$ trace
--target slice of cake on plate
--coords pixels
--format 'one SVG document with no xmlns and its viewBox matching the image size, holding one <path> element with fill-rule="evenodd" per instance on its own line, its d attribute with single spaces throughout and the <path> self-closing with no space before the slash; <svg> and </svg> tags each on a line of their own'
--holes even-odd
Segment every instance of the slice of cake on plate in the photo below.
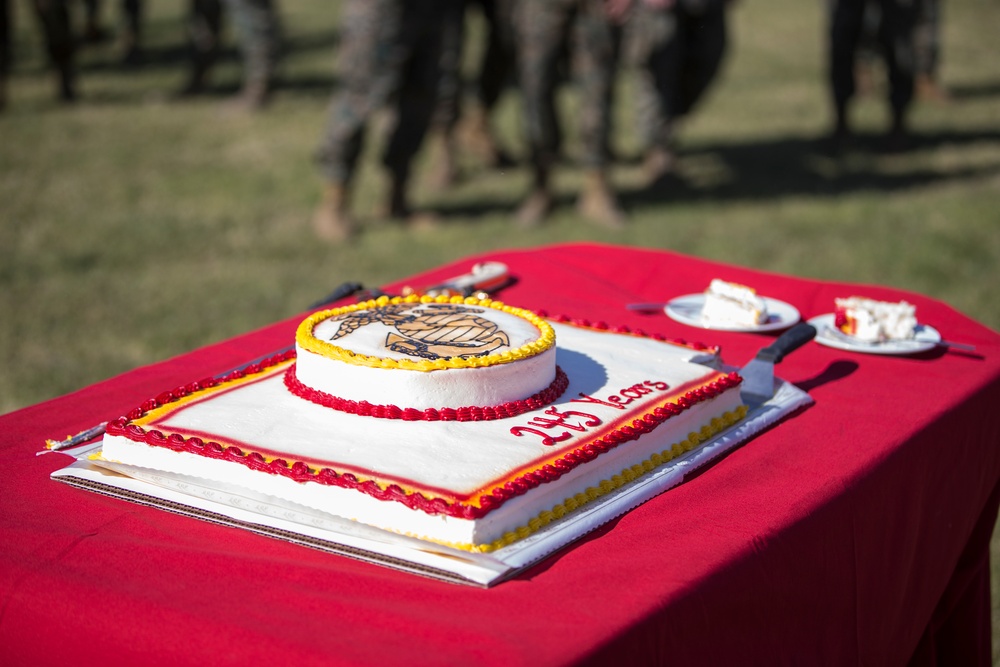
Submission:
<svg viewBox="0 0 1000 667">
<path fill-rule="evenodd" d="M 881 342 L 895 340 L 908 340 L 914 337 L 917 324 L 915 313 L 915 306 L 905 301 L 895 302 L 885 302 L 857 296 L 835 299 L 834 325 L 842 332 L 866 342 Z"/>
<path fill-rule="evenodd" d="M 704 294 L 704 303 L 701 313 L 701 322 L 707 326 L 743 326 L 752 327 L 766 323 L 769 318 L 766 303 L 751 287 L 718 279 L 713 279 Z"/>
<path fill-rule="evenodd" d="M 315 313 L 304 320 L 296 333 L 296 349 L 225 377 L 190 384 L 156 397 L 108 425 L 101 456 L 108 461 L 238 486 L 379 528 L 475 552 L 490 552 L 525 538 L 547 525 L 585 510 L 588 503 L 653 472 L 743 419 L 747 410 L 739 398 L 740 376 L 714 369 L 718 350 L 669 342 L 601 325 L 580 326 L 488 300 L 412 296 L 380 299 Z"/>
</svg>

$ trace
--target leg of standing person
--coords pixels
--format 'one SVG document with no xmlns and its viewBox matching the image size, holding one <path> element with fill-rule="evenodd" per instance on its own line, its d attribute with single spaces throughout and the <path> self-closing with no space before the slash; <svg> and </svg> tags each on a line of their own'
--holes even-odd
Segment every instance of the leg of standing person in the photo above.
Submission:
<svg viewBox="0 0 1000 667">
<path fill-rule="evenodd" d="M 237 30 L 243 67 L 242 84 L 241 91 L 235 103 L 235 108 L 252 111 L 261 108 L 266 102 L 273 89 L 274 81 L 280 46 L 280 24 L 276 0 L 225 0 Z"/>
<path fill-rule="evenodd" d="M 441 27 L 440 77 L 435 87 L 437 91 L 437 102 L 431 122 L 433 140 L 436 145 L 433 151 L 437 156 L 430 180 L 434 188 L 443 189 L 453 186 L 458 179 L 458 153 L 457 128 L 462 109 L 463 84 L 461 62 L 465 37 L 465 2 L 456 2 L 454 10 L 446 15 Z"/>
<path fill-rule="evenodd" d="M 313 218 L 314 231 L 320 238 L 331 241 L 345 241 L 356 233 L 357 225 L 350 211 L 350 192 L 367 124 L 377 109 L 386 103 L 396 84 L 390 77 L 389 58 L 399 58 L 392 46 L 401 27 L 402 3 L 398 0 L 346 0 L 341 9 L 337 72 L 338 84 L 331 101 L 326 126 L 317 154 L 317 160 L 325 181 L 323 198 Z"/>
<path fill-rule="evenodd" d="M 419 222 L 409 207 L 408 189 L 412 163 L 423 142 L 437 107 L 439 87 L 442 80 L 442 61 L 445 26 L 457 26 L 464 18 L 464 2 L 460 0 L 405 0 L 403 24 L 406 28 L 400 35 L 406 55 L 401 76 L 396 77 L 399 83 L 394 124 L 382 160 L 390 176 L 390 194 L 388 212 L 390 217 L 412 223 Z M 429 216 L 419 216 L 420 223 L 429 220 Z"/>
<path fill-rule="evenodd" d="M 490 114 L 509 80 L 512 69 L 513 52 L 510 22 L 511 0 L 465 0 L 464 9 L 447 14 L 442 24 L 444 35 L 442 63 L 442 80 L 439 89 L 440 100 L 432 124 L 438 159 L 431 179 L 435 187 L 443 189 L 453 184 L 458 178 L 458 158 L 460 145 L 490 167 L 513 164 L 510 158 L 498 148 L 490 123 Z M 478 6 L 485 24 L 486 36 L 484 49 L 474 81 L 476 102 L 468 106 L 463 98 L 463 83 L 461 65 L 466 35 L 466 15 L 473 5 Z"/>
<path fill-rule="evenodd" d="M 863 25 L 855 57 L 855 71 L 856 91 L 858 96 L 867 96 L 875 90 L 876 86 L 874 71 L 876 64 L 879 60 L 878 27 L 881 21 L 879 4 L 870 0 L 865 4 Z"/>
<path fill-rule="evenodd" d="M 668 116 L 668 91 L 673 90 L 676 75 L 674 70 L 677 59 L 675 53 L 678 47 L 677 20 L 672 8 L 641 2 L 634 7 L 625 26 L 624 59 L 628 68 L 633 72 L 634 90 L 635 125 L 637 138 L 643 158 L 643 172 L 647 184 L 653 184 L 672 171 L 675 160 L 672 134 Z"/>
<path fill-rule="evenodd" d="M 372 114 L 392 100 L 396 100 L 394 126 L 382 160 L 392 178 L 388 214 L 412 222 L 407 197 L 407 187 L 412 160 L 423 140 L 435 108 L 437 85 L 440 80 L 442 26 L 446 13 L 461 10 L 458 0 L 356 0 L 345 5 L 341 45 L 341 83 L 331 105 L 330 118 L 318 157 L 327 182 L 323 200 L 314 218 L 314 228 L 319 236 L 334 241 L 345 240 L 357 230 L 348 210 L 350 188 L 366 125 Z"/>
<path fill-rule="evenodd" d="M 102 5 L 101 0 L 83 0 L 84 10 L 84 20 L 83 41 L 89 43 L 97 43 L 103 41 L 107 38 L 107 32 L 101 25 L 101 15 Z"/>
<path fill-rule="evenodd" d="M 577 207 L 578 212 L 586 219 L 608 229 L 621 229 L 625 223 L 625 217 L 609 179 L 611 110 L 615 74 L 617 67 L 617 40 L 616 29 L 605 10 L 603 0 L 583 0 L 572 27 L 572 51 L 580 101 L 578 119 L 581 148 L 581 165 L 584 171 L 584 180 Z"/>
<path fill-rule="evenodd" d="M 121 4 L 122 24 L 122 35 L 120 41 L 121 58 L 124 65 L 137 65 L 141 60 L 141 48 L 142 0 L 122 0 Z"/>
<path fill-rule="evenodd" d="M 835 149 L 840 150 L 849 139 L 851 132 L 849 113 L 849 106 L 856 89 L 855 78 L 855 57 L 864 22 L 865 0 L 831 0 L 829 5 L 828 36 L 828 66 L 830 88 L 834 110 L 834 126 L 832 137 Z"/>
<path fill-rule="evenodd" d="M 182 96 L 199 94 L 204 91 L 211 70 L 217 60 L 220 48 L 223 15 L 222 0 L 190 0 L 187 25 L 188 41 L 190 52 L 190 65 L 188 79 L 180 92 Z"/>
<path fill-rule="evenodd" d="M 75 44 L 66 0 L 33 0 L 33 6 L 42 30 L 49 59 L 57 74 L 57 97 L 64 102 L 74 101 L 77 97 L 75 68 L 74 64 Z"/>
<path fill-rule="evenodd" d="M 915 62 L 913 40 L 913 30 L 916 16 L 914 4 L 909 0 L 881 0 L 882 19 L 879 31 L 880 42 L 888 70 L 889 84 L 889 103 L 891 115 L 891 122 L 888 138 L 890 150 L 897 150 L 904 147 L 908 137 L 907 116 L 914 94 L 915 70 Z"/>
<path fill-rule="evenodd" d="M 515 70 L 516 54 L 513 42 L 513 0 L 477 0 L 486 28 L 486 43 L 479 65 L 475 84 L 476 102 L 464 112 L 464 144 L 489 167 L 509 166 L 513 164 L 511 157 L 500 148 L 492 128 L 491 116 L 502 94 L 509 84 Z"/>
<path fill-rule="evenodd" d="M 613 29 L 601 0 L 539 0 L 519 3 L 516 17 L 519 79 L 524 105 L 524 115 L 531 158 L 532 180 L 531 191 L 518 211 L 517 220 L 523 226 L 538 225 L 552 208 L 551 173 L 558 157 L 561 135 L 554 99 L 560 57 L 568 40 L 579 94 L 579 124 L 585 184 L 578 205 L 579 212 L 587 219 L 610 228 L 620 228 L 625 219 L 607 178 L 608 142 L 610 131 L 610 106 L 616 57 Z"/>
<path fill-rule="evenodd" d="M 727 0 L 709 0 L 697 3 L 697 9 L 684 9 L 684 1 L 677 7 L 683 18 L 677 29 L 685 35 L 684 46 L 678 70 L 678 77 L 670 112 L 675 121 L 689 114 L 704 96 L 707 90 L 716 78 L 727 51 L 728 40 L 727 21 Z"/>
<path fill-rule="evenodd" d="M 565 0 L 533 0 L 518 3 L 515 16 L 518 78 L 524 109 L 524 121 L 532 174 L 531 190 L 516 214 L 519 224 L 527 227 L 539 224 L 549 213 L 553 205 L 553 194 L 551 190 L 551 172 L 557 160 L 561 138 L 554 97 L 559 59 L 575 7 Z"/>
<path fill-rule="evenodd" d="M 648 184 L 654 184 L 672 171 L 676 160 L 674 143 L 679 123 L 693 111 L 717 76 L 727 50 L 726 0 L 717 0 L 686 2 L 682 0 L 666 11 L 647 12 L 641 19 L 647 31 L 656 30 L 643 76 L 639 78 L 641 89 L 637 106 L 645 112 L 643 139 L 647 148 L 644 169 Z"/>
<path fill-rule="evenodd" d="M 916 81 L 915 85 L 917 98 L 924 101 L 941 102 L 950 102 L 950 96 L 947 90 L 939 81 L 939 71 L 941 40 L 941 25 L 940 0 L 916 0 L 916 24 L 914 30 L 915 63 Z"/>
</svg>

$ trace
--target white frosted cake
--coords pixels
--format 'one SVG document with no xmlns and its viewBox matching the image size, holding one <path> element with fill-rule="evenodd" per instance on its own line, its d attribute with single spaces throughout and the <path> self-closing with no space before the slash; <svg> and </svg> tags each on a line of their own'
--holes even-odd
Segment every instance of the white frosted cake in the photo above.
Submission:
<svg viewBox="0 0 1000 667">
<path fill-rule="evenodd" d="M 550 386 L 556 378 L 556 348 L 552 326 L 530 312 L 503 306 L 495 308 L 459 303 L 412 299 L 390 304 L 387 299 L 378 307 L 353 306 L 314 314 L 301 324 L 296 335 L 297 362 L 295 376 L 306 387 L 345 399 L 417 409 L 499 405 L 528 398 Z"/>
<path fill-rule="evenodd" d="M 497 550 L 584 508 L 591 501 L 652 472 L 742 419 L 747 412 L 739 397 L 740 376 L 705 365 L 717 359 L 717 350 L 663 341 L 621 329 L 614 332 L 557 318 L 553 320 L 491 300 L 405 297 L 372 301 L 313 314 L 297 330 L 296 349 L 221 379 L 195 383 L 161 395 L 108 424 L 101 454 L 106 460 L 240 486 L 383 529 L 472 551 Z"/>
<path fill-rule="evenodd" d="M 757 295 L 755 290 L 747 286 L 718 279 L 713 279 L 704 294 L 705 298 L 700 320 L 707 326 L 753 326 L 765 323 L 769 317 L 765 301 Z"/>
<path fill-rule="evenodd" d="M 835 299 L 834 323 L 836 327 L 845 333 L 867 342 L 881 342 L 891 340 L 906 340 L 914 337 L 917 324 L 915 313 L 915 306 L 905 301 L 897 302 L 885 302 L 857 296 Z"/>
</svg>

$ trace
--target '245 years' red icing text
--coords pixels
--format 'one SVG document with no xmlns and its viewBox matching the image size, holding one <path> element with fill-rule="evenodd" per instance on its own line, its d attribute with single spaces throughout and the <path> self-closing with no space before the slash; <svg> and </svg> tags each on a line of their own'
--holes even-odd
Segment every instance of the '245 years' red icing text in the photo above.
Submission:
<svg viewBox="0 0 1000 667">
<path fill-rule="evenodd" d="M 520 437 L 526 434 L 532 434 L 540 437 L 544 446 L 552 446 L 573 437 L 571 431 L 582 433 L 602 424 L 602 420 L 594 414 L 572 410 L 561 410 L 553 405 L 544 411 L 545 416 L 534 417 L 524 426 L 516 426 L 509 429 L 513 435 Z M 624 410 L 627 405 L 647 395 L 668 390 L 670 386 L 665 382 L 648 380 L 642 383 L 630 386 L 605 399 L 601 399 L 580 393 L 578 398 L 571 399 L 571 402 L 595 404 Z M 559 433 L 551 432 L 560 428 L 565 430 Z"/>
</svg>

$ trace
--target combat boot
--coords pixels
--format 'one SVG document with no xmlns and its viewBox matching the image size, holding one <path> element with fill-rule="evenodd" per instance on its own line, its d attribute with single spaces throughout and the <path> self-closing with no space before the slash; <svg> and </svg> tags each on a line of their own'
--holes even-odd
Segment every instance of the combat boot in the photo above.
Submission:
<svg viewBox="0 0 1000 667">
<path fill-rule="evenodd" d="M 409 180 L 409 173 L 408 169 L 392 171 L 390 183 L 390 193 L 388 201 L 382 216 L 405 224 L 408 228 L 423 231 L 435 229 L 438 223 L 437 215 L 427 211 L 414 211 L 410 206 L 407 192 Z"/>
<path fill-rule="evenodd" d="M 139 39 L 137 33 L 129 29 L 125 31 L 121 38 L 120 49 L 121 54 L 120 59 L 121 64 L 127 67 L 133 67 L 139 65 L 142 59 L 142 53 L 139 44 Z"/>
<path fill-rule="evenodd" d="M 910 148 L 910 136 L 906 120 L 906 110 L 901 108 L 893 110 L 891 124 L 889 129 L 885 137 L 885 150 L 890 153 L 897 153 L 905 151 Z"/>
<path fill-rule="evenodd" d="M 488 119 L 484 109 L 478 105 L 473 105 L 466 111 L 464 122 L 464 142 L 471 152 L 489 166 L 495 164 L 496 152 L 495 146 L 488 128 Z"/>
<path fill-rule="evenodd" d="M 577 204 L 577 210 L 582 217 L 602 227 L 613 230 L 620 230 L 625 227 L 626 217 L 613 191 L 603 170 L 590 170 L 585 175 L 584 185 Z"/>
<path fill-rule="evenodd" d="M 213 62 L 210 58 L 204 57 L 200 55 L 196 55 L 192 61 L 185 84 L 177 93 L 177 97 L 189 97 L 201 94 L 206 90 L 206 85 Z"/>
<path fill-rule="evenodd" d="M 408 170 L 392 170 L 390 178 L 389 198 L 383 210 L 383 217 L 398 220 L 405 220 L 411 213 L 407 198 L 408 178 Z"/>
<path fill-rule="evenodd" d="M 527 229 L 539 226 L 550 213 L 554 205 L 554 201 L 550 185 L 551 157 L 535 157 L 532 169 L 532 189 L 528 196 L 520 206 L 516 214 L 516 220 L 517 226 Z"/>
<path fill-rule="evenodd" d="M 918 74 L 915 80 L 915 89 L 917 99 L 928 102 L 946 104 L 952 101 L 949 91 L 938 83 L 934 78 L 926 74 Z"/>
<path fill-rule="evenodd" d="M 459 181 L 458 172 L 457 147 L 453 131 L 449 127 L 435 134 L 431 139 L 433 145 L 432 154 L 436 155 L 434 165 L 430 173 L 429 184 L 435 190 L 444 191 L 454 186 Z"/>
<path fill-rule="evenodd" d="M 227 103 L 226 109 L 233 112 L 242 113 L 240 112 L 250 113 L 258 111 L 262 109 L 268 101 L 270 93 L 270 87 L 266 81 L 250 80 L 245 83 L 239 93 Z"/>
<path fill-rule="evenodd" d="M 65 60 L 57 63 L 57 97 L 62 103 L 71 103 L 77 100 L 77 92 L 75 82 L 75 72 L 71 60 Z"/>
<path fill-rule="evenodd" d="M 188 25 L 188 35 L 191 57 L 187 81 L 182 89 L 178 92 L 178 96 L 183 97 L 198 95 L 205 91 L 210 73 L 214 66 L 219 54 L 219 36 L 221 28 L 221 5 L 217 3 L 204 4 L 193 15 Z"/>
<path fill-rule="evenodd" d="M 517 226 L 526 229 L 538 227 L 550 213 L 553 207 L 553 198 L 549 189 L 543 186 L 534 188 L 518 209 L 516 216 Z"/>
<path fill-rule="evenodd" d="M 347 241 L 356 234 L 357 230 L 355 222 L 348 212 L 348 204 L 349 194 L 348 189 L 345 185 L 332 183 L 324 189 L 322 200 L 313 217 L 313 228 L 316 235 L 321 239 L 336 243 Z"/>
<path fill-rule="evenodd" d="M 676 158 L 674 153 L 671 149 L 661 146 L 654 146 L 645 155 L 642 166 L 644 180 L 648 186 L 654 185 L 664 180 L 669 174 L 673 173 L 676 163 Z"/>
<path fill-rule="evenodd" d="M 512 166 L 514 161 L 499 148 L 495 139 L 490 125 L 488 111 L 480 105 L 474 105 L 466 112 L 463 124 L 463 144 L 486 166 L 492 168 Z"/>
</svg>

